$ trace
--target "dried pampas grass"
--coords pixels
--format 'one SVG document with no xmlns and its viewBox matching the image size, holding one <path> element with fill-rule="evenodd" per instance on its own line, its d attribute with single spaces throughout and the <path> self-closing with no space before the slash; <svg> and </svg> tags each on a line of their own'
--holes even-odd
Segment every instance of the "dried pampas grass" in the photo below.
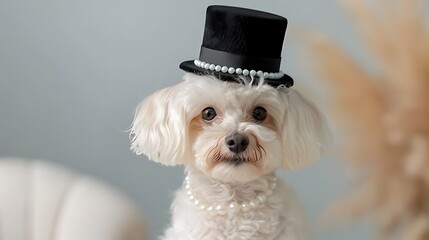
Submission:
<svg viewBox="0 0 429 240">
<path fill-rule="evenodd" d="M 377 239 L 389 239 L 395 236 L 408 240 L 429 240 L 429 27 L 427 2 L 416 0 L 382 0 L 376 1 L 350 0 L 344 3 L 362 36 L 362 41 L 367 48 L 373 62 L 370 68 L 358 62 L 330 40 L 319 35 L 311 35 L 305 47 L 308 51 L 314 70 L 323 77 L 328 85 L 336 119 L 345 132 L 346 140 L 342 154 L 358 173 L 350 194 L 341 202 L 334 204 L 332 214 L 337 217 L 352 219 L 369 216 L 376 223 Z"/>
</svg>

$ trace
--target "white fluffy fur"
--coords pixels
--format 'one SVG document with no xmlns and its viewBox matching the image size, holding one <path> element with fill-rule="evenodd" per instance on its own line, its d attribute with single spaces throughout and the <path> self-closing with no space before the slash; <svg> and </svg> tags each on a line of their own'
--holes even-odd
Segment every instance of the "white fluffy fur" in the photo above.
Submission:
<svg viewBox="0 0 429 240">
<path fill-rule="evenodd" d="M 325 123 L 325 119 L 316 107 L 295 90 L 282 87 L 274 88 L 260 81 L 257 85 L 243 78 L 241 83 L 218 81 L 215 77 L 186 74 L 183 81 L 177 85 L 154 93 L 142 102 L 137 110 L 131 131 L 132 150 L 139 154 L 144 154 L 154 161 L 167 165 L 186 164 L 186 171 L 191 180 L 193 191 L 201 198 L 212 204 L 222 204 L 232 200 L 239 202 L 248 201 L 255 198 L 257 194 L 266 191 L 268 184 L 268 176 L 273 175 L 276 168 L 292 169 L 298 168 L 318 158 L 322 152 L 329 135 Z M 195 207 L 188 199 L 183 188 L 178 191 L 172 207 L 172 223 L 162 239 L 168 240 L 215 239 L 285 239 L 290 240 L 303 239 L 302 218 L 298 204 L 291 190 L 285 184 L 279 184 L 265 206 L 249 212 L 236 214 L 232 213 L 222 216 L 210 214 Z M 227 162 L 235 155 L 226 147 L 225 137 L 235 132 L 245 134 L 250 140 L 249 147 L 238 156 L 247 162 L 237 166 Z M 252 121 L 252 111 L 257 105 L 267 109 L 268 117 L 262 122 Z M 218 114 L 212 122 L 207 122 L 201 119 L 201 111 L 207 107 L 213 107 Z"/>
</svg>

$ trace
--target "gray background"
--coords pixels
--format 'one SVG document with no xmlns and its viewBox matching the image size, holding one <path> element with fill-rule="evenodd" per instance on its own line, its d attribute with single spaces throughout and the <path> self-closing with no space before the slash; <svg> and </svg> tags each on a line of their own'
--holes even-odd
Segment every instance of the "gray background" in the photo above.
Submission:
<svg viewBox="0 0 429 240">
<path fill-rule="evenodd" d="M 169 205 L 174 191 L 180 186 L 183 176 L 182 167 L 168 168 L 134 155 L 129 150 L 127 130 L 131 123 L 135 107 L 141 99 L 156 90 L 179 82 L 183 73 L 178 68 L 179 62 L 197 57 L 202 36 L 206 7 L 211 4 L 226 4 L 264 10 L 286 16 L 289 20 L 288 34 L 283 51 L 283 70 L 295 77 L 298 88 L 308 85 L 314 94 L 310 97 L 322 103 L 325 90 L 318 80 L 310 74 L 306 63 L 300 55 L 298 38 L 293 35 L 303 29 L 314 29 L 327 34 L 356 56 L 361 57 L 355 34 L 341 8 L 332 0 L 225 1 L 109 0 L 0 0 L 0 156 L 14 156 L 45 159 L 57 162 L 107 181 L 120 189 L 132 199 L 142 211 L 150 228 L 153 240 L 168 224 Z M 278 172 L 296 188 L 308 210 L 308 215 L 315 222 L 331 201 L 347 190 L 345 173 L 340 164 L 331 157 L 327 157 L 314 165 L 296 172 Z M 359 240 L 367 238 L 370 232 L 365 224 L 358 223 L 344 228 L 336 228 L 319 234 L 316 239 L 338 239 Z"/>
</svg>

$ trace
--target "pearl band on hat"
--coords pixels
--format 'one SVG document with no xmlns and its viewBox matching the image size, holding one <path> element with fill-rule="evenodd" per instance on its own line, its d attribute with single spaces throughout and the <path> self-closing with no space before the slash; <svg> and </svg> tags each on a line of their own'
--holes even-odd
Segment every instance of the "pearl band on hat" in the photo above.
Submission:
<svg viewBox="0 0 429 240">
<path fill-rule="evenodd" d="M 234 74 L 253 77 L 255 76 L 262 77 L 265 79 L 278 79 L 282 78 L 284 75 L 283 71 L 277 72 L 271 72 L 271 73 L 260 71 L 237 68 L 230 67 L 226 66 L 222 66 L 204 62 L 199 60 L 194 60 L 194 64 L 198 67 L 208 70 L 225 73 Z"/>
</svg>

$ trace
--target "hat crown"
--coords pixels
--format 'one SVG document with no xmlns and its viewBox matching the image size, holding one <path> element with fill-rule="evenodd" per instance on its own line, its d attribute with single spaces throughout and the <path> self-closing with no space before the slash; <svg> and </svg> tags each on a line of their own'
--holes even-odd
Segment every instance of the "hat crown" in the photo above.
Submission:
<svg viewBox="0 0 429 240">
<path fill-rule="evenodd" d="M 265 12 L 243 8 L 224 6 L 209 6 L 207 9 L 205 27 L 202 46 L 210 49 L 242 55 L 273 58 L 280 58 L 285 34 L 288 22 L 286 18 L 273 14 Z"/>
</svg>

